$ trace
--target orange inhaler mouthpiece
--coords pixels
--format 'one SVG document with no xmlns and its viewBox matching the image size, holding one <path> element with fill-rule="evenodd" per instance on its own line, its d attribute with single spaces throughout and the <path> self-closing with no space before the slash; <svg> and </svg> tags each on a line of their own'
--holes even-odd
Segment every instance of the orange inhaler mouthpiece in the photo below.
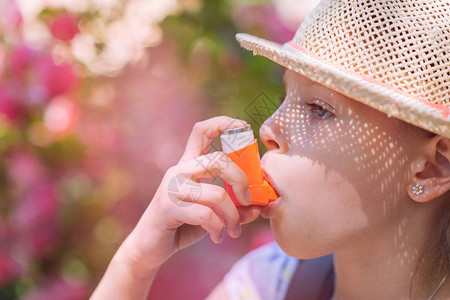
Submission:
<svg viewBox="0 0 450 300">
<path fill-rule="evenodd" d="M 257 141 L 253 136 L 253 131 L 252 133 L 249 123 L 245 127 L 234 129 L 225 130 L 224 135 L 237 134 L 242 133 L 247 135 L 244 138 L 244 143 L 242 143 L 243 139 L 238 137 L 234 137 L 228 138 L 228 142 L 221 135 L 222 147 L 227 156 L 241 168 L 247 176 L 252 197 L 252 201 L 251 205 L 267 206 L 271 202 L 276 200 L 279 196 L 266 180 L 263 179 L 263 175 L 260 160 Z M 237 201 L 231 186 L 224 181 L 225 189 L 235 205 L 238 206 L 243 206 Z M 239 148 L 237 147 L 233 147 L 230 143 L 237 141 L 245 145 L 245 138 L 248 141 L 252 139 L 252 143 L 232 152 L 227 152 L 231 149 Z"/>
</svg>

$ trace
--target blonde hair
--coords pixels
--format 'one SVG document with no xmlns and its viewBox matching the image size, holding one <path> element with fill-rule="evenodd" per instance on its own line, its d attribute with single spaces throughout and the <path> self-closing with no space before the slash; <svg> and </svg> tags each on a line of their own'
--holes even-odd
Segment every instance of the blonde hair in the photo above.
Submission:
<svg viewBox="0 0 450 300">
<path fill-rule="evenodd" d="M 419 258 L 410 285 L 410 299 L 423 299 L 429 296 L 436 288 L 442 280 L 444 276 L 450 272 L 450 190 L 432 201 L 442 202 L 436 210 L 432 218 L 434 221 L 429 238 L 425 245 Z M 409 134 L 412 139 L 419 135 L 431 137 L 435 136 L 436 134 L 405 122 Z"/>
<path fill-rule="evenodd" d="M 450 200 L 450 191 L 438 198 L 443 202 L 436 211 L 433 217 L 434 222 L 433 229 L 429 238 L 419 259 L 411 282 L 410 291 L 410 297 L 412 300 L 413 287 L 416 287 L 415 292 L 417 295 L 417 299 L 423 299 L 424 293 L 428 296 L 438 285 L 446 274 L 450 273 Z"/>
</svg>

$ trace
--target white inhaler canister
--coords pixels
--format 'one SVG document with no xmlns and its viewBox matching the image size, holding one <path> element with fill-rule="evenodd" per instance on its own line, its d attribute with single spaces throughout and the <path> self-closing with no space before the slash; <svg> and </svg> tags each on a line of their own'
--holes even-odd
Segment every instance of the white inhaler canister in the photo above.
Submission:
<svg viewBox="0 0 450 300">
<path fill-rule="evenodd" d="M 220 137 L 222 146 L 222 151 L 226 154 L 239 150 L 248 146 L 254 142 L 254 135 L 249 123 L 245 126 L 240 128 L 230 129 L 222 131 L 222 133 Z"/>
</svg>

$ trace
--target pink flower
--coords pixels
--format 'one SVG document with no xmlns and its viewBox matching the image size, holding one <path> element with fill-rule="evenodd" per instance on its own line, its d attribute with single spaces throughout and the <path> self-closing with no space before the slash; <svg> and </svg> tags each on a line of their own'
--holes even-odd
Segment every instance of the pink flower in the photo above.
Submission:
<svg viewBox="0 0 450 300">
<path fill-rule="evenodd" d="M 56 16 L 52 21 L 50 25 L 50 30 L 53 36 L 58 39 L 65 41 L 69 41 L 79 32 L 78 25 L 78 21 L 72 16 L 65 12 Z"/>
<path fill-rule="evenodd" d="M 66 280 L 58 276 L 52 276 L 45 284 L 40 286 L 40 288 L 24 298 L 24 300 L 43 300 L 54 299 L 77 300 L 86 299 L 88 296 L 87 292 L 88 292 L 86 285 L 73 279 L 71 280 Z"/>
<path fill-rule="evenodd" d="M 15 230 L 26 250 L 34 256 L 41 257 L 52 251 L 56 244 L 58 236 L 58 205 L 55 191 L 53 186 L 48 182 L 43 180 L 27 191 L 26 195 L 14 212 L 11 220 Z"/>
<path fill-rule="evenodd" d="M 3 6 L 3 8 L 1 22 L 3 26 L 8 27 L 12 29 L 18 29 L 22 23 L 23 19 L 21 14 L 16 3 L 16 1 L 12 0 L 7 0 Z"/>
<path fill-rule="evenodd" d="M 275 10 L 272 6 L 268 5 L 249 4 L 238 7 L 233 16 L 235 22 L 240 29 L 239 30 L 252 32 L 261 36 L 279 43 L 283 43 L 293 38 L 295 31 L 287 27 L 280 19 Z"/>
<path fill-rule="evenodd" d="M 7 221 L 0 219 L 0 245 L 9 245 L 12 243 L 14 236 L 12 231 Z"/>
<path fill-rule="evenodd" d="M 44 116 L 44 123 L 47 129 L 51 132 L 60 136 L 64 136 L 71 132 L 77 122 L 80 112 L 78 105 L 68 97 L 63 95 L 53 98 L 47 107 Z"/>
<path fill-rule="evenodd" d="M 39 82 L 28 83 L 25 91 L 26 93 L 25 97 L 27 104 L 34 105 L 39 105 L 37 106 L 43 105 L 47 103 L 49 99 L 47 88 L 44 86 Z"/>
<path fill-rule="evenodd" d="M 0 114 L 5 116 L 8 120 L 13 122 L 17 121 L 22 118 L 25 113 L 25 106 L 19 101 L 18 97 L 13 94 L 12 88 L 8 87 L 10 88 L 0 86 Z"/>
<path fill-rule="evenodd" d="M 42 166 L 39 160 L 34 156 L 27 152 L 18 152 L 11 155 L 8 160 L 8 170 L 13 181 L 24 190 L 28 190 L 34 186 L 37 186 L 44 176 L 44 171 Z"/>
<path fill-rule="evenodd" d="M 20 265 L 8 255 L 4 252 L 0 252 L 0 287 L 4 286 L 12 281 L 16 279 L 20 276 L 22 270 Z"/>
<path fill-rule="evenodd" d="M 265 20 L 264 25 L 266 33 L 267 31 L 268 38 L 274 41 L 279 43 L 283 43 L 292 39 L 296 32 L 290 29 L 282 22 L 274 9 L 270 7 L 267 7 L 264 12 L 265 14 Z"/>
<path fill-rule="evenodd" d="M 9 60 L 12 74 L 17 78 L 20 79 L 23 77 L 25 71 L 31 67 L 37 57 L 37 52 L 26 46 L 21 44 L 15 47 L 12 51 L 9 56 Z"/>
<path fill-rule="evenodd" d="M 6 54 L 4 49 L 1 44 L 0 47 L 0 76 L 3 76 L 3 72 L 5 67 L 5 63 L 6 59 L 5 58 Z"/>
<path fill-rule="evenodd" d="M 36 74 L 38 81 L 40 78 L 41 82 L 48 92 L 47 95 L 51 98 L 57 95 L 63 94 L 70 90 L 74 86 L 76 82 L 76 76 L 72 68 L 69 64 L 64 64 L 56 65 L 54 61 L 49 57 L 42 57 L 37 61 L 36 66 Z"/>
<path fill-rule="evenodd" d="M 11 85 L 14 81 L 21 86 L 17 90 L 16 94 L 21 93 L 24 100 L 28 105 L 33 104 L 43 104 L 55 96 L 63 94 L 71 90 L 77 82 L 77 77 L 71 65 L 66 63 L 56 64 L 49 54 L 33 50 L 23 45 L 19 45 L 13 49 L 9 56 L 9 64 L 11 72 L 15 78 L 5 84 Z"/>
</svg>

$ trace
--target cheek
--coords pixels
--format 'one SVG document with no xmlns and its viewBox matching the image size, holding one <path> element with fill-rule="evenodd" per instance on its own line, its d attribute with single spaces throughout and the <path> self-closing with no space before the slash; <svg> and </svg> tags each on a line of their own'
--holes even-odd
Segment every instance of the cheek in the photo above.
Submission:
<svg viewBox="0 0 450 300">
<path fill-rule="evenodd" d="M 401 199 L 407 197 L 406 191 L 403 183 L 409 179 L 408 172 L 409 163 L 405 141 L 398 138 L 400 133 L 391 128 L 399 127 L 395 122 L 380 114 L 375 115 L 372 120 L 354 112 L 351 117 L 346 117 L 345 121 L 337 119 L 318 121 L 307 121 L 311 118 L 301 118 L 297 127 L 288 122 L 289 117 L 285 119 L 286 129 L 289 153 L 307 158 L 324 169 L 324 172 L 337 171 L 345 181 L 355 189 L 360 197 L 366 199 L 369 206 L 378 204 L 385 216 L 397 214 Z M 308 188 L 316 187 L 318 193 L 327 188 L 325 182 L 319 182 L 318 185 L 308 186 Z M 334 185 L 328 188 L 334 190 Z"/>
<path fill-rule="evenodd" d="M 368 225 L 368 219 L 367 214 L 376 214 L 376 207 L 367 207 L 363 210 L 362 200 L 354 188 L 341 174 L 329 169 L 324 165 L 304 158 L 298 158 L 290 157 L 289 168 L 282 168 L 285 175 L 278 185 L 283 193 L 282 202 L 271 220 L 271 224 L 275 238 L 285 252 L 293 256 L 306 259 L 321 256 L 336 251 L 343 242 L 362 232 Z"/>
</svg>

